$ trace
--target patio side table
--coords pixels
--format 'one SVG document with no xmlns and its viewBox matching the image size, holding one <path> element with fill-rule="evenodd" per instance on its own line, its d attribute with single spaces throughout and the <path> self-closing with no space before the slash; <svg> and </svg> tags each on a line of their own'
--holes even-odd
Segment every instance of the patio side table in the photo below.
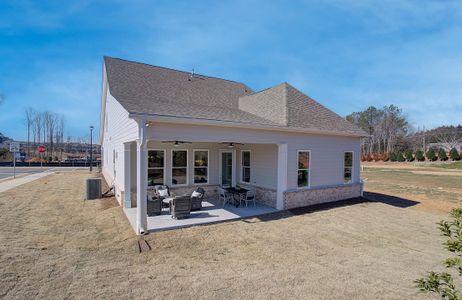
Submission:
<svg viewBox="0 0 462 300">
<path fill-rule="evenodd" d="M 174 198 L 172 197 L 166 197 L 168 198 L 164 198 L 162 201 L 163 203 L 168 205 L 169 209 L 169 213 L 171 214 L 171 202 L 172 202 Z"/>
</svg>

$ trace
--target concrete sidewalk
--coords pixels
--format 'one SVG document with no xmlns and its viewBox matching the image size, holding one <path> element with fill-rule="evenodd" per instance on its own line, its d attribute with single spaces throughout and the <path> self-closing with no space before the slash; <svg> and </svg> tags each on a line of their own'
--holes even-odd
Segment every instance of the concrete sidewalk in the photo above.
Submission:
<svg viewBox="0 0 462 300">
<path fill-rule="evenodd" d="M 53 171 L 46 171 L 42 172 L 33 174 L 27 176 L 9 180 L 2 182 L 0 182 L 0 193 L 4 192 L 16 187 L 33 181 L 44 177 L 54 173 Z"/>
</svg>

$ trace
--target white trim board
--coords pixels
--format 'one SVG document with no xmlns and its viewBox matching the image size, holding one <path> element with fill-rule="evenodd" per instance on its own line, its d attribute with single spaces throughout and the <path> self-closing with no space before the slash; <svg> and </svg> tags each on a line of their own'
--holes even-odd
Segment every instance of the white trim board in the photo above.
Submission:
<svg viewBox="0 0 462 300">
<path fill-rule="evenodd" d="M 242 128 L 266 130 L 274 131 L 297 132 L 316 134 L 340 136 L 355 137 L 366 137 L 369 135 L 358 134 L 343 132 L 338 132 L 303 128 L 266 125 L 249 123 L 242 123 L 231 121 L 226 121 L 202 118 L 184 117 L 178 117 L 166 115 L 156 114 L 134 113 L 129 113 L 129 118 L 143 117 L 150 121 L 169 123 L 216 126 L 227 127 Z"/>
</svg>

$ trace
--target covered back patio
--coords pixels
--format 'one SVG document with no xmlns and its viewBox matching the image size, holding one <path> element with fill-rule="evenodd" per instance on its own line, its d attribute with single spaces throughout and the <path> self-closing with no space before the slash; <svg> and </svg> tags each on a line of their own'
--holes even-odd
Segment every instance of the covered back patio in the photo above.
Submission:
<svg viewBox="0 0 462 300">
<path fill-rule="evenodd" d="M 278 187 L 281 183 L 278 171 L 278 165 L 286 163 L 280 159 L 288 156 L 280 154 L 288 145 L 260 142 L 249 142 L 249 139 L 236 139 L 236 137 L 216 136 L 191 137 L 165 132 L 152 132 L 152 125 L 147 126 L 139 126 L 141 138 L 137 141 L 125 143 L 124 160 L 124 210 L 130 222 L 137 233 L 181 227 L 247 217 L 274 212 L 281 208 L 278 204 Z M 149 190 L 156 185 L 167 185 L 173 197 L 191 193 L 198 187 L 205 189 L 205 196 L 201 210 L 191 212 L 190 218 L 179 220 L 173 219 L 165 206 L 159 216 L 147 216 L 146 205 Z M 242 205 L 238 207 L 228 204 L 224 206 L 219 200 L 219 187 L 239 187 L 255 191 L 256 207 L 252 203 L 248 206 Z M 287 170 L 285 165 L 281 170 Z"/>
<path fill-rule="evenodd" d="M 160 216 L 147 216 L 147 231 L 151 232 L 188 227 L 190 226 L 222 222 L 232 220 L 256 216 L 269 213 L 275 212 L 278 210 L 263 204 L 257 203 L 255 207 L 253 205 L 236 207 L 232 205 L 228 204 L 223 207 L 222 202 L 218 201 L 218 199 L 206 199 L 203 203 L 202 209 L 198 211 L 191 211 L 191 214 L 189 218 L 179 220 L 172 218 L 168 208 L 162 208 L 162 212 Z M 136 232 L 136 221 L 137 215 L 136 208 L 124 208 L 124 211 L 132 227 Z"/>
</svg>

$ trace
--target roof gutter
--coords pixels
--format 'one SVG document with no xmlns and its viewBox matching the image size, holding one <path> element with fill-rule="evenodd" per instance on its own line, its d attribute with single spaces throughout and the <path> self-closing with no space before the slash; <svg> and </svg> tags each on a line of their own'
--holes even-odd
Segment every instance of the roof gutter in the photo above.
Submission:
<svg viewBox="0 0 462 300">
<path fill-rule="evenodd" d="M 277 131 L 294 132 L 316 134 L 339 136 L 356 137 L 367 137 L 367 134 L 362 134 L 321 130 L 302 128 L 290 127 L 274 126 L 262 124 L 247 123 L 228 121 L 201 118 L 185 117 L 179 117 L 167 115 L 155 114 L 133 113 L 129 113 L 129 118 L 143 118 L 148 121 L 152 121 L 166 123 L 184 124 L 193 125 L 200 125 L 213 126 L 237 128 L 253 129 L 262 130 Z"/>
</svg>

